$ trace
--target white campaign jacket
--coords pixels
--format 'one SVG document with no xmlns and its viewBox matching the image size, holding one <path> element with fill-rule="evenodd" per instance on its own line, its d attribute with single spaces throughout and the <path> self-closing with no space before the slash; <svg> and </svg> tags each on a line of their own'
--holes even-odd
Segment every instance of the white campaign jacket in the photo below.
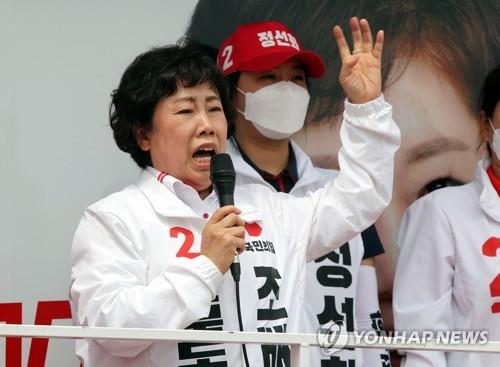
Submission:
<svg viewBox="0 0 500 367">
<path fill-rule="evenodd" d="M 98 202 L 86 209 L 75 235 L 72 251 L 71 301 L 77 325 L 94 326 L 181 329 L 186 328 L 238 330 L 234 283 L 229 271 L 223 276 L 209 259 L 199 254 L 201 234 L 207 219 L 218 207 L 216 195 L 212 193 L 202 201 L 197 192 L 173 177 L 160 174 L 155 177 L 154 170 L 149 169 L 142 172 L 137 183 Z M 244 331 L 279 332 L 299 330 L 299 316 L 303 302 L 306 260 L 319 257 L 337 248 L 373 222 L 389 203 L 392 191 L 394 155 L 400 144 L 400 133 L 391 116 L 391 107 L 380 98 L 365 105 L 347 105 L 341 135 L 344 146 L 339 153 L 341 174 L 325 188 L 303 198 L 275 193 L 260 185 L 236 186 L 235 203 L 242 211 L 241 217 L 246 221 L 246 250 L 241 256 L 241 300 Z M 104 366 L 109 367 L 214 365 L 243 366 L 242 354 L 240 345 L 198 345 L 190 343 L 159 342 L 99 341 L 84 340 L 77 343 L 77 353 L 86 367 Z M 280 366 L 289 359 L 288 346 L 246 345 L 251 366 Z"/>
<path fill-rule="evenodd" d="M 326 256 L 307 263 L 304 311 L 301 315 L 301 332 L 316 334 L 322 324 L 339 319 L 343 319 L 349 331 L 353 331 L 358 328 L 357 321 L 358 305 L 356 293 L 366 293 L 372 298 L 370 305 L 378 305 L 377 284 L 358 284 L 358 275 L 364 252 L 363 240 L 359 234 L 349 240 L 349 244 L 341 247 Z M 339 171 L 315 167 L 307 154 L 295 143 L 291 141 L 292 148 L 297 162 L 298 179 L 289 194 L 294 196 L 301 197 L 324 186 L 338 176 Z M 385 350 L 369 349 L 345 349 L 337 352 L 333 355 L 327 354 L 318 347 L 310 348 L 311 366 L 319 366 L 322 360 L 328 360 L 333 357 L 340 363 L 349 363 L 349 366 L 390 366 L 389 354 Z M 237 184 L 259 184 L 275 192 L 274 187 L 264 180 L 260 174 L 244 160 L 234 138 L 230 138 L 226 150 L 231 156 L 236 170 Z M 368 328 L 372 331 L 372 325 L 380 325 L 380 309 L 376 306 L 365 318 L 372 319 Z M 317 317 L 322 317 L 325 321 L 320 324 Z M 322 230 L 329 231 L 331 227 L 327 227 Z"/>
<path fill-rule="evenodd" d="M 488 330 L 490 341 L 500 341 L 500 300 L 499 296 L 500 278 L 500 228 L 500 199 L 485 170 L 490 165 L 488 161 L 478 162 L 475 181 L 462 186 L 442 189 L 428 195 L 414 203 L 405 213 L 400 232 L 401 252 L 398 259 L 393 302 L 396 330 Z M 500 366 L 500 354 L 424 352 L 407 352 L 405 367 L 450 366 L 493 367 Z M 496 287 L 496 295 L 489 293 Z M 493 312 L 494 303 L 498 310 Z"/>
</svg>

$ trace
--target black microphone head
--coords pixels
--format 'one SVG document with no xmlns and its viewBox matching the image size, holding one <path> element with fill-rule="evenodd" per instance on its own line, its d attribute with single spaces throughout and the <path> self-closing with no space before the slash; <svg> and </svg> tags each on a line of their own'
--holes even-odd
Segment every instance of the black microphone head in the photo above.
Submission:
<svg viewBox="0 0 500 367">
<path fill-rule="evenodd" d="M 210 168 L 210 178 L 219 200 L 219 206 L 234 205 L 234 194 L 236 173 L 230 156 L 226 153 L 220 153 L 211 157 Z"/>
<path fill-rule="evenodd" d="M 210 174 L 212 178 L 215 175 L 231 175 L 235 178 L 235 171 L 232 160 L 229 154 L 225 153 L 219 153 L 211 157 L 210 168 Z"/>
</svg>

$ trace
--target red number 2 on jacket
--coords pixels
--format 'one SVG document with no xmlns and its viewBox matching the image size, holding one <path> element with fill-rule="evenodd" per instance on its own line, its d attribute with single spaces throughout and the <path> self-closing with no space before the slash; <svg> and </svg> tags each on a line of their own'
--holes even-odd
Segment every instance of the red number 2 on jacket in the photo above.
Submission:
<svg viewBox="0 0 500 367">
<path fill-rule="evenodd" d="M 181 247 L 177 253 L 175 257 L 184 257 L 192 259 L 200 255 L 200 252 L 190 252 L 192 246 L 194 242 L 194 236 L 191 230 L 182 227 L 174 227 L 170 229 L 170 236 L 174 238 L 178 238 L 179 234 L 184 235 L 184 241 Z"/>
<path fill-rule="evenodd" d="M 500 249 L 500 239 L 495 237 L 491 237 L 484 243 L 482 247 L 482 251 L 483 255 L 490 257 L 497 257 L 497 250 Z M 491 297 L 500 297 L 500 274 L 498 274 L 490 284 L 490 291 Z M 500 302 L 495 302 L 491 307 L 491 313 L 500 313 Z"/>
</svg>

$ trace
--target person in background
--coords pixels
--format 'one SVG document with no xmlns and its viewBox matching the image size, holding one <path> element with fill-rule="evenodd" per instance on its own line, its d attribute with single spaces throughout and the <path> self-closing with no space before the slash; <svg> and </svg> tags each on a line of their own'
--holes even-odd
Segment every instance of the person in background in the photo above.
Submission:
<svg viewBox="0 0 500 367">
<path fill-rule="evenodd" d="M 487 340 L 494 341 L 500 341 L 500 272 L 500 146 L 500 66 L 487 76 L 482 89 L 478 123 L 482 138 L 489 146 L 489 157 L 477 163 L 475 181 L 462 186 L 439 190 L 416 201 L 406 212 L 403 218 L 399 241 L 401 248 L 396 271 L 393 305 L 396 329 L 409 331 L 440 330 L 460 330 L 472 332 L 487 331 Z M 487 353 L 437 352 L 407 351 L 405 367 L 499 366 L 500 354 Z M 478 342 L 486 340 L 476 337 Z"/>
<path fill-rule="evenodd" d="M 239 184 L 259 184 L 271 190 L 301 197 L 321 187 L 338 175 L 338 171 L 316 168 L 301 148 L 290 139 L 304 124 L 309 101 L 308 78 L 321 78 L 325 72 L 323 60 L 316 53 L 302 49 L 300 41 L 292 31 L 279 22 L 269 21 L 241 25 L 223 42 L 219 50 L 218 63 L 230 83 L 232 99 L 237 112 L 226 149 L 233 159 Z M 378 301 L 377 284 L 373 256 L 383 253 L 383 248 L 372 225 L 362 236 L 358 235 L 336 251 L 308 263 L 307 268 L 305 307 L 303 315 L 303 332 L 317 333 L 321 326 L 331 322 L 340 321 L 350 333 L 356 329 L 383 331 Z M 390 363 L 388 352 L 374 349 L 346 349 L 331 355 L 326 354 L 319 347 L 311 350 L 312 366 L 320 366 L 322 360 L 361 366 L 378 366 Z M 367 26 L 366 21 L 353 18 L 350 23 L 358 31 Z"/>
<path fill-rule="evenodd" d="M 332 24 L 338 24 L 345 28 L 352 16 L 369 19 L 372 29 L 384 29 L 386 34 L 382 64 L 383 95 L 393 107 L 396 121 L 402 132 L 402 145 L 396 156 L 394 191 L 392 202 L 376 223 L 377 232 L 384 247 L 385 253 L 375 257 L 380 304 L 385 328 L 393 329 L 391 304 L 394 273 L 398 252 L 397 236 L 401 218 L 406 208 L 419 198 L 440 188 L 466 183 L 473 179 L 475 163 L 486 155 L 476 118 L 479 113 L 477 103 L 480 86 L 487 73 L 500 63 L 500 2 L 496 0 L 471 1 L 467 0 L 350 0 L 276 0 L 271 2 L 262 0 L 199 0 L 186 32 L 189 36 L 216 47 L 240 24 L 269 20 L 282 22 L 299 35 L 303 48 L 316 51 L 325 61 L 327 67 L 325 78 L 308 80 L 308 87 L 311 98 L 304 128 L 292 137 L 318 167 L 338 169 L 339 132 L 343 115 L 345 94 L 337 78 L 341 65 L 337 47 L 324 37 L 324 30 Z"/>
<path fill-rule="evenodd" d="M 348 99 L 342 133 L 343 147 L 339 154 L 341 173 L 323 188 L 302 198 L 278 194 L 258 185 L 237 185 L 234 197 L 236 205 L 220 207 L 209 176 L 211 157 L 224 151 L 227 137 L 227 121 L 232 110 L 224 77 L 212 59 L 192 44 L 160 47 L 138 56 L 126 70 L 112 98 L 110 122 L 117 147 L 129 154 L 142 169 L 137 182 L 97 202 L 85 210 L 73 239 L 70 296 L 75 324 L 91 327 L 238 330 L 258 332 L 298 332 L 303 303 L 306 262 L 327 254 L 373 223 L 390 201 L 392 191 L 394 156 L 400 144 L 399 130 L 391 117 L 391 108 L 381 96 L 381 64 L 383 33 L 378 33 L 374 43 L 367 30 L 351 29 L 356 35 L 352 53 L 340 27 L 335 27 L 334 34 L 344 63 L 342 80 Z M 78 340 L 77 353 L 84 366 L 173 366 L 211 364 L 235 366 L 290 365 L 290 350 L 285 346 L 218 344 L 105 340 Z M 241 278 L 237 283 L 227 271 L 235 256 L 235 251 L 240 252 Z M 250 245 L 259 251 L 246 249 Z"/>
</svg>

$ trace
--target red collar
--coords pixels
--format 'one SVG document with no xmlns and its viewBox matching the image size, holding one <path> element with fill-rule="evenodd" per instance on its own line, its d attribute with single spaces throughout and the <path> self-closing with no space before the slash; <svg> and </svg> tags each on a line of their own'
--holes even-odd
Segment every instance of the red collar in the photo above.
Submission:
<svg viewBox="0 0 500 367">
<path fill-rule="evenodd" d="M 500 178 L 499 178 L 496 176 L 495 175 L 492 168 L 492 165 L 490 165 L 487 170 L 487 173 L 493 186 L 499 195 L 500 195 Z"/>
</svg>

